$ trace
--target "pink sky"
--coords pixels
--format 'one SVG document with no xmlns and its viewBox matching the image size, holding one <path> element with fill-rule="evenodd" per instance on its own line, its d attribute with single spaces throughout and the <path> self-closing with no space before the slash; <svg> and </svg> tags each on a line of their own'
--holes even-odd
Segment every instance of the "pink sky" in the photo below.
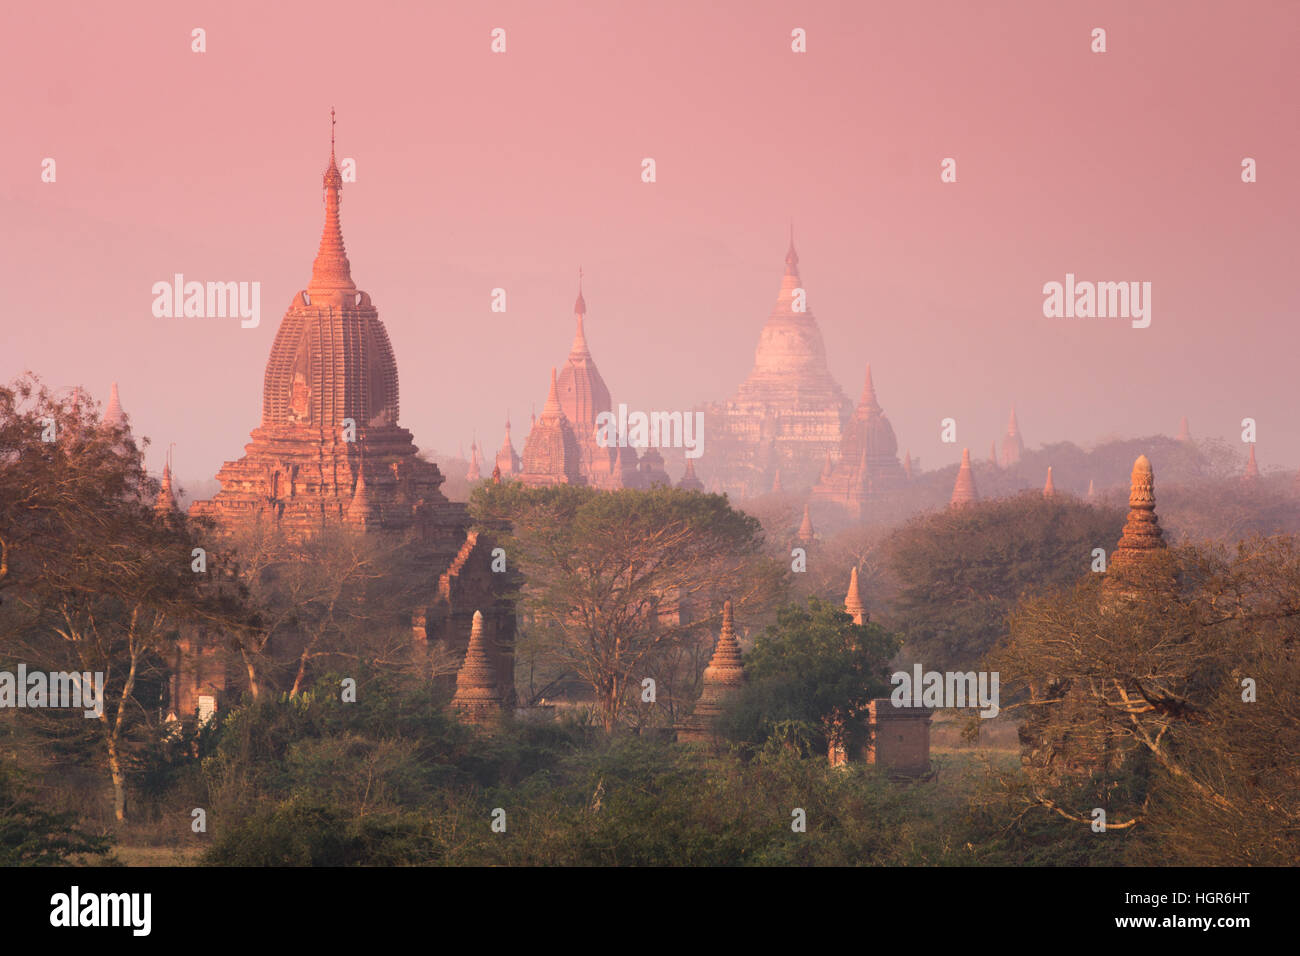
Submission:
<svg viewBox="0 0 1300 956">
<path fill-rule="evenodd" d="M 571 342 L 577 265 L 585 267 L 588 341 L 615 400 L 642 409 L 679 409 L 730 396 L 751 367 L 755 342 L 779 287 L 788 221 L 793 217 L 803 278 L 838 380 L 856 400 L 867 361 L 901 444 L 930 467 L 956 462 L 965 443 L 982 457 L 1015 400 L 1027 444 L 1175 431 L 1185 413 L 1195 436 L 1238 437 L 1242 417 L 1258 419 L 1260 467 L 1300 465 L 1296 371 L 1300 230 L 1300 6 L 1293 2 L 883 3 L 547 3 L 457 5 L 289 3 L 8 4 L 3 14 L 0 266 L 6 297 L 0 379 L 32 368 L 53 385 L 83 384 L 103 400 L 115 379 L 137 432 L 152 437 L 151 468 L 173 440 L 181 480 L 208 478 L 241 451 L 260 418 L 262 374 L 280 316 L 308 278 L 322 223 L 321 174 L 327 161 L 330 106 L 338 108 L 338 155 L 357 159 L 358 182 L 344 186 L 342 217 L 355 282 L 371 294 L 398 354 L 403 421 L 422 448 L 453 450 L 474 432 L 495 450 L 509 408 L 521 448 L 530 406 L 542 407 L 550 366 L 562 364 Z M 231 319 L 153 319 L 151 285 L 179 271 L 189 279 L 262 282 L 262 325 L 249 331 Z M 1142 331 L 1119 319 L 1044 319 L 1042 285 L 1070 272 L 1082 279 L 1151 281 L 1154 321 Z M 957 418 L 959 445 L 940 444 L 939 420 Z M 489 312 L 491 289 L 508 289 L 509 312 Z M 957 158 L 958 183 L 940 183 L 939 161 Z M 1109 53 L 1090 53 L 1090 31 L 1107 29 Z M 1244 156 L 1258 160 L 1259 183 L 1239 181 Z M 489 31 L 507 29 L 508 53 L 492 55 Z M 659 182 L 641 183 L 640 160 L 655 157 Z M 207 29 L 207 53 L 190 53 L 190 30 Z M 792 28 L 807 30 L 808 53 L 790 52 Z M 57 160 L 57 183 L 40 182 L 42 158 Z"/>
</svg>

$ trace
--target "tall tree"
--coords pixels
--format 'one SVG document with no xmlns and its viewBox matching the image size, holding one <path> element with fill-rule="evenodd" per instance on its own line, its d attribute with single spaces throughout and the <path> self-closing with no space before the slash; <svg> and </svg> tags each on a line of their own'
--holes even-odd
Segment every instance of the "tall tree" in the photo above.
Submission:
<svg viewBox="0 0 1300 956">
<path fill-rule="evenodd" d="M 1123 513 L 1111 508 L 1098 508 L 1066 496 L 1045 499 L 1039 492 L 1026 492 L 1013 498 L 984 501 L 958 509 L 945 509 L 920 516 L 898 530 L 884 545 L 887 565 L 897 591 L 889 616 L 902 633 L 912 656 L 930 668 L 962 668 L 972 666 L 1006 634 L 1009 614 L 1023 593 L 1066 586 L 1088 571 L 1095 547 L 1109 549 L 1121 532 Z"/>
<path fill-rule="evenodd" d="M 1028 601 L 1014 615 L 1009 642 L 996 652 L 991 663 L 1003 676 L 1004 710 L 1022 717 L 1022 742 L 1031 789 L 1027 802 L 1079 825 L 1091 824 L 1093 807 L 1106 808 L 1108 828 L 1146 824 L 1157 836 L 1165 859 L 1204 864 L 1293 864 L 1300 858 L 1300 561 L 1300 541 L 1290 535 L 1244 541 L 1236 549 L 1184 547 L 1175 552 L 1183 583 L 1179 594 L 1139 591 L 1119 602 L 1107 596 L 1096 576 L 1061 594 Z"/>
<path fill-rule="evenodd" d="M 722 599 L 730 598 L 737 609 L 766 607 L 783 592 L 784 567 L 763 555 L 760 525 L 756 520 L 731 508 L 725 497 L 670 489 L 605 492 L 574 486 L 531 488 L 513 482 L 481 485 L 470 499 L 475 519 L 494 529 L 509 525 L 511 531 L 501 538 L 508 559 L 525 577 L 522 593 L 525 614 L 546 638 L 552 657 L 592 688 L 601 724 L 610 732 L 620 722 L 632 691 L 641 692 L 641 682 L 672 650 L 699 636 L 700 629 L 720 621 Z"/>
<path fill-rule="evenodd" d="M 99 422 L 85 393 L 60 400 L 33 377 L 0 389 L 0 599 L 0 654 L 46 671 L 103 674 L 103 686 L 94 732 L 111 785 L 113 813 L 118 821 L 125 819 L 129 750 L 156 728 L 164 670 L 179 623 L 189 621 L 225 627 L 238 624 L 242 608 L 239 592 L 194 571 L 191 558 L 198 542 L 183 516 L 154 512 L 158 485 L 144 470 L 141 451 L 127 430 Z M 84 738 L 82 712 L 29 712 L 31 721 L 59 727 L 61 733 Z"/>
</svg>

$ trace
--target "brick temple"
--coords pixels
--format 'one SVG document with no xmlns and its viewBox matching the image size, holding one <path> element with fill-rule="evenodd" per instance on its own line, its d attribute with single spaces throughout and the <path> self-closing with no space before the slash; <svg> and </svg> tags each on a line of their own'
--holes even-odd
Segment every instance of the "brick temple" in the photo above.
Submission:
<svg viewBox="0 0 1300 956">
<path fill-rule="evenodd" d="M 839 457 L 843 429 L 853 412 L 853 406 L 829 371 L 823 339 L 816 318 L 807 307 L 806 294 L 799 271 L 799 258 L 791 238 L 777 300 L 759 336 L 753 369 L 729 401 L 704 406 L 707 449 L 700 468 L 721 489 L 742 499 L 768 493 L 776 488 L 805 489 L 816 484 L 827 457 Z"/>
<path fill-rule="evenodd" d="M 552 368 L 552 381 L 541 417 L 534 420 L 525 442 L 518 479 L 529 485 L 581 484 L 608 491 L 623 488 L 643 489 L 671 484 L 661 453 L 655 448 L 620 447 L 611 429 L 609 445 L 602 445 L 598 437 L 597 416 L 614 411 L 611 395 L 588 346 L 585 329 L 587 306 L 582 291 L 580 270 L 579 291 L 574 307 L 575 335 L 567 360 L 558 373 Z"/>
<path fill-rule="evenodd" d="M 437 465 L 420 457 L 411 433 L 399 424 L 398 368 L 389 337 L 369 294 L 355 285 L 340 223 L 342 182 L 331 137 L 330 159 L 324 175 L 325 223 L 307 287 L 295 294 L 278 329 L 265 370 L 262 419 L 240 459 L 226 462 L 216 475 L 222 489 L 210 500 L 194 502 L 189 514 L 211 518 L 224 530 L 255 523 L 284 532 L 292 540 L 340 525 L 361 533 L 399 536 L 415 544 L 428 600 L 412 610 L 411 622 L 417 651 L 439 641 L 459 654 L 467 647 L 475 610 L 483 609 L 482 650 L 499 682 L 501 699 L 513 703 L 514 606 L 503 594 L 505 584 L 490 569 L 491 540 L 473 531 L 466 504 L 450 502 L 439 489 L 445 480 Z M 217 635 L 183 636 L 173 682 L 173 710 L 184 718 L 225 694 L 225 671 L 214 659 Z"/>
</svg>

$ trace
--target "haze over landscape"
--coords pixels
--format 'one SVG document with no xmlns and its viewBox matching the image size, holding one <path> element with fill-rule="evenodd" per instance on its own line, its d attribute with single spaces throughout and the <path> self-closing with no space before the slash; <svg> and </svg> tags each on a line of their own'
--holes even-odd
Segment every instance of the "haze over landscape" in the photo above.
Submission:
<svg viewBox="0 0 1300 956">
<path fill-rule="evenodd" d="M 264 7 L 239 3 L 194 10 L 153 3 L 124 31 L 115 9 L 43 5 L 6 15 L 26 36 L 0 63 L 6 89 L 47 86 L 48 96 L 4 99 L 0 264 L 9 302 L 0 378 L 33 368 L 52 386 L 84 384 L 101 400 L 116 380 L 136 434 L 153 438 L 146 463 L 156 473 L 171 442 L 181 483 L 211 479 L 223 461 L 238 458 L 259 418 L 264 364 L 285 306 L 308 279 L 321 223 L 320 188 L 332 106 L 338 110 L 338 156 L 357 160 L 341 209 L 353 277 L 373 298 L 394 345 L 402 384 L 402 420 L 421 449 L 497 448 L 508 410 L 520 441 L 570 343 L 578 265 L 583 266 L 587 337 L 616 404 L 682 410 L 730 396 L 752 366 L 756 339 L 778 288 L 790 221 L 833 375 L 855 397 L 867 361 L 900 443 L 931 468 L 956 463 L 965 444 L 978 454 L 1001 435 L 1013 400 L 1027 444 L 1174 433 L 1185 414 L 1195 436 L 1238 440 L 1242 417 L 1258 421 L 1260 468 L 1300 467 L 1294 388 L 1300 189 L 1293 171 L 1300 131 L 1277 104 L 1295 101 L 1297 45 L 1290 4 L 1097 3 L 1083 7 L 1017 4 L 812 4 L 797 10 L 809 53 L 790 55 L 791 10 L 776 3 L 621 5 L 561 3 L 357 14 L 354 4 Z M 261 325 L 243 330 L 236 319 L 154 319 L 150 286 L 178 273 L 193 281 L 261 281 Z M 1082 280 L 1152 282 L 1152 325 L 1136 330 L 1124 319 L 1045 319 L 1042 286 L 1070 273 Z M 489 31 L 508 22 L 509 54 L 487 56 Z M 195 56 L 182 40 L 196 24 L 207 29 L 207 53 Z M 1087 35 L 1095 24 L 1108 29 L 1109 51 L 1092 54 Z M 940 443 L 939 421 L 957 419 L 957 444 Z M 57 183 L 40 181 L 41 158 L 57 159 Z M 957 159 L 957 183 L 939 182 L 944 157 Z M 1241 182 L 1242 158 L 1258 161 L 1258 183 Z M 489 311 L 495 287 L 508 291 L 508 312 Z M 657 182 L 641 182 L 642 158 L 656 159 Z"/>
</svg>

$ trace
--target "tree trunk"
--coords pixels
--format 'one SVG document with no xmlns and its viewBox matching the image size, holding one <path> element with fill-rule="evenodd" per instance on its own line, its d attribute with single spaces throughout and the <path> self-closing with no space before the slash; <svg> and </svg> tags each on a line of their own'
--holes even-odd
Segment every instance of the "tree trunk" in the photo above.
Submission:
<svg viewBox="0 0 1300 956">
<path fill-rule="evenodd" d="M 250 693 L 254 701 L 260 700 L 260 685 L 257 672 L 256 665 L 246 648 L 241 647 L 241 655 L 243 659 L 248 677 Z"/>
<path fill-rule="evenodd" d="M 120 823 L 125 821 L 125 780 L 120 757 L 115 739 L 111 736 L 108 741 L 108 761 L 113 790 L 113 796 L 114 818 Z"/>
</svg>

